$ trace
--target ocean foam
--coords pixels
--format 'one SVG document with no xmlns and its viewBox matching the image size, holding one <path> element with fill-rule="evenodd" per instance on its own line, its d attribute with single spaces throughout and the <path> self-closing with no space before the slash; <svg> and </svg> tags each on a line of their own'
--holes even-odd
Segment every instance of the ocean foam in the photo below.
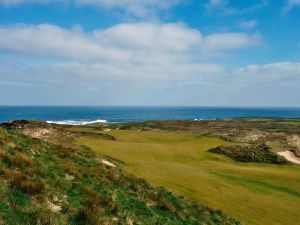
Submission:
<svg viewBox="0 0 300 225">
<path fill-rule="evenodd" d="M 86 125 L 96 123 L 107 123 L 107 121 L 106 120 L 102 120 L 98 119 L 100 120 L 88 121 L 74 120 L 70 120 L 54 121 L 46 121 L 46 122 L 51 124 L 68 125 L 76 125 L 74 126 L 82 125 Z"/>
</svg>

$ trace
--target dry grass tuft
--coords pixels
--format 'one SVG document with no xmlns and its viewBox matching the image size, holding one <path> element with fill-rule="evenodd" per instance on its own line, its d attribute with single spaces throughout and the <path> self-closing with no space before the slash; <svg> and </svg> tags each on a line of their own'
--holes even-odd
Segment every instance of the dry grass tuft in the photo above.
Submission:
<svg viewBox="0 0 300 225">
<path fill-rule="evenodd" d="M 46 208 L 37 208 L 39 209 L 32 210 L 28 212 L 28 216 L 31 218 L 31 222 L 30 225 L 63 225 L 62 222 L 58 220 L 58 219 L 53 213 L 50 209 Z"/>
<path fill-rule="evenodd" d="M 32 163 L 31 161 L 27 156 L 23 154 L 18 152 L 19 153 L 17 153 L 12 157 L 11 158 L 11 163 L 16 167 L 22 168 L 23 167 L 32 167 Z"/>
<path fill-rule="evenodd" d="M 171 212 L 175 212 L 177 210 L 173 207 L 175 206 L 173 206 L 163 199 L 161 197 L 158 201 L 157 206 L 158 207 L 162 209 L 167 210 Z"/>
<path fill-rule="evenodd" d="M 0 159 L 5 162 L 9 162 L 10 160 L 10 158 L 8 154 L 3 151 L 0 150 Z"/>
<path fill-rule="evenodd" d="M 78 166 L 77 166 L 72 163 L 64 163 L 66 164 L 62 164 L 61 167 L 62 170 L 70 175 L 76 175 L 76 174 L 78 170 Z"/>
<path fill-rule="evenodd" d="M 2 170 L 2 172 L 4 176 L 9 182 L 12 188 L 14 188 L 21 191 L 26 194 L 32 195 L 41 194 L 44 190 L 44 183 L 40 181 L 30 179 L 29 177 L 23 174 L 19 171 L 14 169 L 15 170 L 11 170 L 7 169 L 6 170 Z"/>
<path fill-rule="evenodd" d="M 98 216 L 100 211 L 99 202 L 99 196 L 92 188 L 88 187 L 85 187 L 83 191 L 83 195 L 85 200 L 85 204 L 84 205 L 79 211 L 77 215 L 77 221 L 83 224 L 88 225 L 98 225 L 99 223 L 99 218 Z"/>
</svg>

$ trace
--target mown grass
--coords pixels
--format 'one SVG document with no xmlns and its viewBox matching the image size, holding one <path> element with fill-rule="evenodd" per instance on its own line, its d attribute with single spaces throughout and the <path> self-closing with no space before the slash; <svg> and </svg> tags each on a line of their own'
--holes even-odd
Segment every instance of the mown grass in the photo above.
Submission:
<svg viewBox="0 0 300 225">
<path fill-rule="evenodd" d="M 300 198 L 300 191 L 296 190 L 289 189 L 289 188 L 268 183 L 254 179 L 246 179 L 241 177 L 233 176 L 226 175 L 218 173 L 211 173 L 218 176 L 219 176 L 232 182 L 233 183 L 247 186 L 254 185 L 258 189 L 262 188 L 263 189 L 272 189 L 278 192 L 280 192 L 293 196 L 293 197 Z"/>
<path fill-rule="evenodd" d="M 178 197 L 162 188 L 156 188 L 150 185 L 143 180 L 129 175 L 118 168 L 111 168 L 100 163 L 95 154 L 89 148 L 82 146 L 65 146 L 55 145 L 0 128 L 0 224 L 13 225 L 83 225 L 141 224 L 152 225 L 202 224 L 213 225 L 223 224 L 230 225 L 239 223 L 218 211 L 214 211 L 195 202 Z"/>
<path fill-rule="evenodd" d="M 200 202 L 214 208 L 219 209 L 249 225 L 291 225 L 298 224 L 300 220 L 300 200 L 299 196 L 300 184 L 300 167 L 296 165 L 276 165 L 236 162 L 225 156 L 208 152 L 209 149 L 222 145 L 224 146 L 233 144 L 224 140 L 212 137 L 197 137 L 191 134 L 157 131 L 112 130 L 109 134 L 115 137 L 117 141 L 86 138 L 77 139 L 77 143 L 86 145 L 92 148 L 95 152 L 109 156 L 125 162 L 124 168 L 135 175 L 145 179 L 153 184 L 165 187 L 169 190 Z"/>
</svg>

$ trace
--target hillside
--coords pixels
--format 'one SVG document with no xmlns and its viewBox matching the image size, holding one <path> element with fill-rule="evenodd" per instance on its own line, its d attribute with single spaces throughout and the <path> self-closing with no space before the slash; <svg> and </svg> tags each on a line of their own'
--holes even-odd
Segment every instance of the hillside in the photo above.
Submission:
<svg viewBox="0 0 300 225">
<path fill-rule="evenodd" d="M 58 126 L 51 126 L 41 123 L 24 122 L 4 125 L 0 130 L 0 224 L 15 225 L 60 225 L 71 224 L 75 225 L 126 224 L 130 225 L 137 224 L 213 224 L 240 224 L 236 221 L 228 217 L 219 211 L 215 211 L 209 208 L 171 193 L 162 188 L 157 188 L 140 179 L 128 174 L 114 164 L 104 163 L 102 156 L 97 155 L 88 148 L 83 146 L 74 145 L 70 142 L 76 135 L 66 131 Z M 30 137 L 20 133 L 21 131 L 34 137 Z M 30 128 L 22 129 L 24 124 Z M 109 138 L 105 135 L 100 138 Z"/>
</svg>

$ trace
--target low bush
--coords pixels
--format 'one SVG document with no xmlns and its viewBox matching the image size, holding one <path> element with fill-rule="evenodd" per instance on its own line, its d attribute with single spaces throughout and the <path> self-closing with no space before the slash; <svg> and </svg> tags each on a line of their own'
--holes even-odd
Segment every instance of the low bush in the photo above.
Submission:
<svg viewBox="0 0 300 225">
<path fill-rule="evenodd" d="M 247 144 L 247 145 L 225 146 L 221 146 L 208 150 L 213 153 L 218 153 L 226 155 L 232 158 L 237 161 L 246 162 L 270 163 L 273 164 L 285 164 L 289 161 L 286 160 L 281 156 L 271 151 L 269 147 L 265 144 Z"/>
</svg>

